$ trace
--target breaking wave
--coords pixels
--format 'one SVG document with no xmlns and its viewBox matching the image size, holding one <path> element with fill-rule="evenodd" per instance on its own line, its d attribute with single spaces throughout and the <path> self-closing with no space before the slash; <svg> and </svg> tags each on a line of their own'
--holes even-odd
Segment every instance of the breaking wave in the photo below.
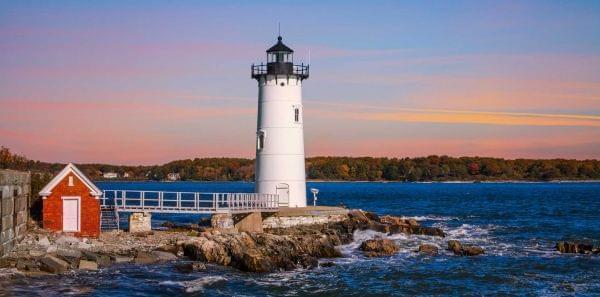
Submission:
<svg viewBox="0 0 600 297">
<path fill-rule="evenodd" d="M 446 216 L 426 215 L 422 216 L 401 216 L 402 219 L 414 219 L 418 221 L 447 221 L 456 220 L 460 219 L 458 217 Z"/>
<path fill-rule="evenodd" d="M 160 285 L 165 285 L 170 286 L 174 285 L 183 287 L 187 293 L 200 292 L 204 291 L 205 287 L 218 283 L 227 281 L 226 277 L 218 276 L 206 276 L 197 279 L 186 281 L 166 281 L 160 282 Z"/>
</svg>

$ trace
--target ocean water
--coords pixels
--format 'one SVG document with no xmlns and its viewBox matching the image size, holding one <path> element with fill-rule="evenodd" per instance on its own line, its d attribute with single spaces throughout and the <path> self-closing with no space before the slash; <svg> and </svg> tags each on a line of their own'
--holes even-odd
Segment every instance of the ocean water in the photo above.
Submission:
<svg viewBox="0 0 600 297">
<path fill-rule="evenodd" d="M 207 271 L 184 275 L 176 271 L 172 263 L 147 266 L 119 265 L 96 272 L 34 278 L 0 279 L 0 295 L 29 296 L 53 296 L 76 295 L 105 296 L 267 296 L 310 296 L 463 295 L 600 296 L 600 256 L 559 254 L 554 248 L 557 241 L 573 239 L 587 240 L 600 245 L 600 183 L 346 183 L 325 182 L 308 184 L 320 189 L 318 205 L 344 205 L 385 214 L 413 217 L 428 225 L 442 228 L 449 235 L 443 239 L 424 236 L 394 235 L 389 237 L 401 245 L 401 252 L 394 256 L 374 259 L 363 257 L 357 248 L 361 241 L 381 234 L 371 231 L 357 232 L 353 243 L 341 247 L 344 258 L 325 260 L 337 263 L 332 267 L 262 274 L 240 272 L 230 268 L 209 264 Z M 165 183 L 149 182 L 103 182 L 97 184 L 103 189 L 131 189 L 218 192 L 251 192 L 254 184 L 239 182 L 214 183 L 186 182 Z M 477 257 L 457 257 L 443 250 L 449 238 L 482 246 L 487 254 Z M 156 215 L 152 218 L 157 226 L 164 221 L 191 222 L 198 220 L 200 216 L 180 215 Z M 441 254 L 434 257 L 420 255 L 414 252 L 421 242 L 439 245 Z"/>
</svg>

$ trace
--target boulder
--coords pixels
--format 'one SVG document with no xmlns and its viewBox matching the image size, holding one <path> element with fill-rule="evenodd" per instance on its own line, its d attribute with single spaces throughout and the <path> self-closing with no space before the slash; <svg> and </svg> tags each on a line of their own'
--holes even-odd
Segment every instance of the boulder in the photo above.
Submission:
<svg viewBox="0 0 600 297">
<path fill-rule="evenodd" d="M 65 261 L 69 264 L 69 268 L 72 269 L 76 269 L 79 267 L 80 259 L 80 258 L 69 257 L 65 256 L 59 256 L 59 258 Z"/>
<path fill-rule="evenodd" d="M 298 262 L 299 266 L 306 269 L 310 269 L 318 267 L 318 259 L 315 257 L 308 255 L 305 254 L 300 256 Z"/>
<path fill-rule="evenodd" d="M 159 261 L 170 261 L 177 260 L 177 256 L 174 254 L 169 252 L 154 250 L 156 251 L 152 251 L 151 254 L 156 257 Z"/>
<path fill-rule="evenodd" d="M 132 261 L 133 259 L 132 257 L 126 256 L 115 255 L 110 257 L 110 259 L 114 262 L 118 264 L 123 263 L 128 263 Z"/>
<path fill-rule="evenodd" d="M 368 229 L 383 233 L 390 233 L 392 230 L 391 226 L 386 224 L 384 224 L 374 221 L 370 221 L 367 226 Z"/>
<path fill-rule="evenodd" d="M 448 250 L 452 251 L 455 255 L 466 256 L 474 256 L 484 254 L 484 252 L 483 248 L 477 246 L 471 245 L 462 245 L 459 241 L 455 240 L 451 240 L 449 241 L 448 242 Z"/>
<path fill-rule="evenodd" d="M 348 213 L 348 214 L 350 218 L 358 222 L 364 223 L 368 223 L 370 220 L 365 214 L 362 210 L 353 210 Z"/>
<path fill-rule="evenodd" d="M 556 246 L 557 251 L 558 251 L 562 253 L 573 253 L 588 254 L 592 253 L 596 254 L 600 252 L 598 252 L 599 248 L 596 248 L 591 244 L 575 242 L 563 241 L 559 241 Z"/>
<path fill-rule="evenodd" d="M 332 267 L 336 265 L 334 262 L 328 261 L 327 262 L 323 262 L 318 265 L 321 267 Z"/>
<path fill-rule="evenodd" d="M 81 258 L 83 253 L 78 250 L 60 247 L 59 247 L 56 252 L 57 255 L 63 257 L 77 258 Z"/>
<path fill-rule="evenodd" d="M 180 247 L 176 245 L 172 244 L 165 244 L 167 245 L 162 245 L 156 248 L 156 250 L 161 251 L 168 252 L 176 255 L 179 251 L 180 253 Z M 188 232 L 188 236 L 190 236 L 189 234 Z"/>
<path fill-rule="evenodd" d="M 405 222 L 412 227 L 417 227 L 421 225 L 417 222 L 417 220 L 413 218 L 408 218 L 410 219 L 406 219 Z"/>
<path fill-rule="evenodd" d="M 40 236 L 37 241 L 38 244 L 43 247 L 48 247 L 50 244 L 50 242 L 47 236 Z"/>
<path fill-rule="evenodd" d="M 382 223 L 390 225 L 408 225 L 405 221 L 405 220 L 399 217 L 398 217 L 386 215 L 385 216 L 381 216 L 379 221 Z"/>
<path fill-rule="evenodd" d="M 182 273 L 190 273 L 194 272 L 194 268 L 193 263 L 189 262 L 187 263 L 180 263 L 175 265 L 175 269 Z"/>
<path fill-rule="evenodd" d="M 206 265 L 204 263 L 198 262 L 193 262 L 193 267 L 195 271 L 203 271 L 207 269 Z"/>
<path fill-rule="evenodd" d="M 56 253 L 57 249 L 56 245 L 51 245 L 47 247 L 46 252 L 49 253 Z"/>
<path fill-rule="evenodd" d="M 33 271 L 38 270 L 38 266 L 34 261 L 23 259 L 18 259 L 16 263 L 16 268 L 20 270 L 27 271 Z"/>
<path fill-rule="evenodd" d="M 68 270 L 69 269 L 69 265 L 70 264 L 65 261 L 50 255 L 46 255 L 46 256 L 40 259 L 39 261 L 41 270 L 51 273 L 62 273 Z"/>
<path fill-rule="evenodd" d="M 7 257 L 2 257 L 4 258 L 0 258 L 0 268 L 12 268 L 16 266 L 17 262 L 17 260 L 16 259 Z"/>
<path fill-rule="evenodd" d="M 462 246 L 460 242 L 456 240 L 449 240 L 448 243 L 448 250 L 449 250 L 453 252 L 457 255 L 461 255 L 462 253 Z"/>
<path fill-rule="evenodd" d="M 144 252 L 139 252 L 135 258 L 134 257 L 134 262 L 137 264 L 151 264 L 155 263 L 159 261 L 158 257 L 157 257 L 150 253 Z"/>
<path fill-rule="evenodd" d="M 314 225 L 287 229 L 275 230 L 286 234 L 255 233 L 241 232 L 236 234 L 214 233 L 202 237 L 192 238 L 185 242 L 179 243 L 183 248 L 184 255 L 194 260 L 217 263 L 223 265 L 230 265 L 244 271 L 259 272 L 270 272 L 278 270 L 291 270 L 300 267 L 311 268 L 317 266 L 316 258 L 338 257 L 342 255 L 336 247 L 341 241 L 335 230 L 323 230 L 323 225 Z"/>
<path fill-rule="evenodd" d="M 93 246 L 92 244 L 85 242 L 80 242 L 77 244 L 77 248 L 81 250 L 87 250 L 92 248 Z"/>
<path fill-rule="evenodd" d="M 111 265 L 112 264 L 111 259 L 110 257 L 106 255 L 102 255 L 94 252 L 86 251 L 82 251 L 82 257 L 86 260 L 95 262 L 101 267 L 107 267 Z"/>
<path fill-rule="evenodd" d="M 67 235 L 63 235 L 59 237 L 55 242 L 56 245 L 77 246 L 80 241 L 78 238 L 71 236 Z"/>
<path fill-rule="evenodd" d="M 363 211 L 364 216 L 368 218 L 369 220 L 373 221 L 380 222 L 380 218 L 379 217 L 376 213 L 365 211 Z"/>
<path fill-rule="evenodd" d="M 227 266 L 231 263 L 231 257 L 225 247 L 225 246 L 214 241 L 202 237 L 197 240 L 191 240 L 183 244 L 184 250 L 184 255 L 194 259 L 207 262 L 211 262 Z"/>
<path fill-rule="evenodd" d="M 418 252 L 432 256 L 437 255 L 438 253 L 438 247 L 434 245 L 430 244 L 421 244 L 418 249 Z"/>
<path fill-rule="evenodd" d="M 363 242 L 360 247 L 360 251 L 361 249 L 367 257 L 376 257 L 393 255 L 399 251 L 399 247 L 395 243 L 395 242 L 389 239 L 371 239 Z"/>
<path fill-rule="evenodd" d="M 412 234 L 423 235 L 445 237 L 445 233 L 439 228 L 434 227 L 416 226 L 411 225 L 411 232 Z"/>
<path fill-rule="evenodd" d="M 200 262 L 187 262 L 185 263 L 179 263 L 175 265 L 175 269 L 182 273 L 190 273 L 198 271 L 202 271 L 206 270 L 206 265 Z"/>
<path fill-rule="evenodd" d="M 94 271 L 98 270 L 98 265 L 96 262 L 92 261 L 85 260 L 81 260 L 79 263 L 79 267 L 77 267 L 81 270 L 90 270 Z"/>
<path fill-rule="evenodd" d="M 271 272 L 275 270 L 276 266 L 275 267 L 269 258 L 265 256 L 261 253 L 256 250 L 249 250 L 241 253 L 241 257 L 237 257 L 233 260 L 237 267 L 245 271 L 258 272 Z M 289 265 L 283 266 L 289 270 L 291 269 L 285 266 L 291 266 Z M 291 263 L 289 259 L 286 260 Z"/>
<path fill-rule="evenodd" d="M 170 221 L 166 221 L 164 222 L 159 226 L 169 229 L 174 229 L 179 227 L 180 226 L 175 223 Z"/>
<path fill-rule="evenodd" d="M 34 258 L 38 258 L 44 256 L 46 253 L 46 251 L 31 249 L 33 250 L 29 250 L 29 255 Z"/>
<path fill-rule="evenodd" d="M 466 256 L 474 256 L 484 254 L 484 252 L 483 248 L 476 246 L 472 246 L 468 245 L 470 246 L 463 246 L 462 249 L 462 254 Z"/>
</svg>

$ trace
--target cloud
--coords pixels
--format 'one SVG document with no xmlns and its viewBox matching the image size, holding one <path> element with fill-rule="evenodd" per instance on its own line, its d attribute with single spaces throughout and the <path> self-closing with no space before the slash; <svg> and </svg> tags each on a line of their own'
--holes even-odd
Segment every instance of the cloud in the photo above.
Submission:
<svg viewBox="0 0 600 297">
<path fill-rule="evenodd" d="M 313 109 L 314 113 L 321 116 L 344 118 L 356 120 L 371 121 L 404 122 L 426 122 L 433 123 L 495 125 L 518 126 L 567 126 L 600 127 L 600 116 L 596 115 L 578 114 L 556 114 L 534 113 L 508 112 L 484 111 L 440 109 L 422 109 L 410 108 L 378 107 L 362 105 L 341 104 L 318 102 L 318 104 L 332 106 L 343 109 L 345 108 L 349 110 Z M 373 110 L 386 110 L 384 111 L 371 111 Z"/>
</svg>

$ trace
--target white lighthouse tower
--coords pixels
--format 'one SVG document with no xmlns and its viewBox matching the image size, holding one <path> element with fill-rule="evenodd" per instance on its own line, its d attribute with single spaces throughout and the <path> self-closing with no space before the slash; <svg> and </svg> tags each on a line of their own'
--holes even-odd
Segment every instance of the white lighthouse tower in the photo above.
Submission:
<svg viewBox="0 0 600 297">
<path fill-rule="evenodd" d="M 304 64 L 294 65 L 293 56 L 293 50 L 284 44 L 280 35 L 276 44 L 267 50 L 267 64 L 252 65 L 252 78 L 258 81 L 258 110 L 256 148 L 255 181 L 255 192 L 260 193 L 279 194 L 279 207 L 306 207 L 305 161 L 303 131 L 302 90 L 302 82 L 309 77 L 309 66 Z"/>
</svg>

